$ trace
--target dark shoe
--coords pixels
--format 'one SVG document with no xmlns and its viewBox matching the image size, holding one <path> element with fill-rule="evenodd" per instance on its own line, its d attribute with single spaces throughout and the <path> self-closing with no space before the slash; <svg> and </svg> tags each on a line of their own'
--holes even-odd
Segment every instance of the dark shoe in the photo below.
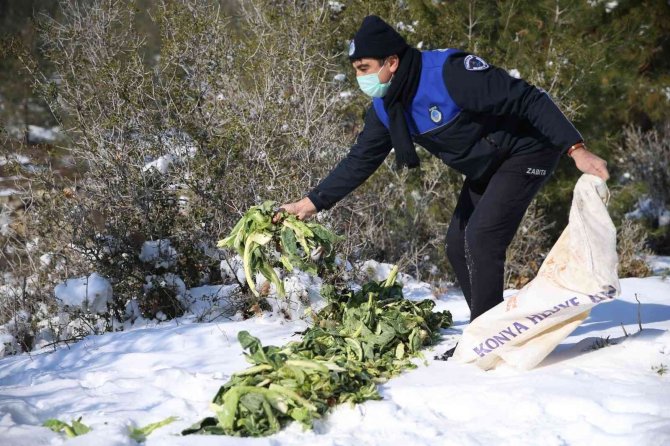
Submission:
<svg viewBox="0 0 670 446">
<path fill-rule="evenodd" d="M 447 361 L 450 357 L 452 357 L 457 347 L 458 343 L 455 346 L 448 350 L 446 352 L 439 356 L 435 356 L 434 359 L 439 360 Z"/>
</svg>

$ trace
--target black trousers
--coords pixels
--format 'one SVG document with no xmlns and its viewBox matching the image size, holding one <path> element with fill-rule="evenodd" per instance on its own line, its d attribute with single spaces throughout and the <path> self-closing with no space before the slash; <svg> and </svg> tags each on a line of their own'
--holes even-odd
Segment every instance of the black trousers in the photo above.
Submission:
<svg viewBox="0 0 670 446">
<path fill-rule="evenodd" d="M 531 201 L 555 169 L 560 159 L 560 153 L 549 148 L 533 153 L 512 155 L 502 160 L 495 171 L 482 180 L 476 181 L 465 180 L 447 232 L 447 256 L 453 268 L 471 312 L 471 321 L 494 306 L 503 301 L 504 269 L 507 249 L 512 240 Z"/>
</svg>

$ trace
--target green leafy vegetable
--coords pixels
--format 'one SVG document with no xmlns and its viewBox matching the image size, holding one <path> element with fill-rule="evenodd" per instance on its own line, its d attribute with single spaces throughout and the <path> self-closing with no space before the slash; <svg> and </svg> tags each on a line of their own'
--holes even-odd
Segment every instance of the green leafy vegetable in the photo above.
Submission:
<svg viewBox="0 0 670 446">
<path fill-rule="evenodd" d="M 260 296 L 254 285 L 254 274 L 259 272 L 268 280 L 275 285 L 280 296 L 286 295 L 283 285 L 272 266 L 282 266 L 290 272 L 296 267 L 311 274 L 317 274 L 317 261 L 322 261 L 325 265 L 331 264 L 334 259 L 334 245 L 340 238 L 318 223 L 300 221 L 293 215 L 282 213 L 282 219 L 277 223 L 272 222 L 276 202 L 266 201 L 262 205 L 251 207 L 237 223 L 227 237 L 219 241 L 217 247 L 233 248 L 242 257 L 247 284 L 255 295 Z"/>
<path fill-rule="evenodd" d="M 92 429 L 81 422 L 81 416 L 77 420 L 73 420 L 71 425 L 57 419 L 49 419 L 44 422 L 43 426 L 47 427 L 55 432 L 59 432 L 64 431 L 68 437 L 73 437 L 85 434 Z"/>
<path fill-rule="evenodd" d="M 177 420 L 179 417 L 171 416 L 161 421 L 149 424 L 143 427 L 139 428 L 132 428 L 130 431 L 130 437 L 139 442 L 144 442 L 147 436 L 157 429 L 173 422 Z"/>
<path fill-rule="evenodd" d="M 238 338 L 252 367 L 235 374 L 216 394 L 211 405 L 216 416 L 206 418 L 183 431 L 182 434 L 220 434 L 238 436 L 261 436 L 273 434 L 290 422 L 296 421 L 308 428 L 332 406 L 346 402 L 357 403 L 372 399 L 381 399 L 376 386 L 405 370 L 417 367 L 410 359 L 420 355 L 420 349 L 435 342 L 439 337 L 439 329 L 448 327 L 453 323 L 450 312 L 432 312 L 435 303 L 430 300 L 415 302 L 404 299 L 401 285 L 395 282 L 397 266 L 385 282 L 369 282 L 357 291 L 348 290 L 338 291 L 326 286 L 322 291 L 329 304 L 314 316 L 314 325 L 306 330 L 302 340 L 291 342 L 283 347 L 263 346 L 259 340 L 245 331 L 239 333 Z"/>
</svg>

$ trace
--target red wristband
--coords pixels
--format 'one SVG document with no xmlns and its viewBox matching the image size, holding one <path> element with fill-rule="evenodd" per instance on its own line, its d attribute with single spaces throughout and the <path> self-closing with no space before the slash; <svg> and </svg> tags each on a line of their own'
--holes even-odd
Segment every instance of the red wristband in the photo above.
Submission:
<svg viewBox="0 0 670 446">
<path fill-rule="evenodd" d="M 576 150 L 581 148 L 585 148 L 585 144 L 582 142 L 580 142 L 575 144 L 568 149 L 567 154 L 569 156 Z"/>
</svg>

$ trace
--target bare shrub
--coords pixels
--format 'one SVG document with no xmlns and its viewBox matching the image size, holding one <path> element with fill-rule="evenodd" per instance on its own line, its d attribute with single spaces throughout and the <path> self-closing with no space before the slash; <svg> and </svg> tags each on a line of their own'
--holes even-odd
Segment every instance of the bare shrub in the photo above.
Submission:
<svg viewBox="0 0 670 446">
<path fill-rule="evenodd" d="M 68 137 L 64 150 L 74 160 L 78 174 L 68 179 L 49 167 L 37 173 L 22 192 L 26 201 L 25 230 L 14 245 L 24 245 L 23 255 L 10 258 L 16 279 L 39 276 L 40 294 L 29 292 L 27 297 L 54 305 L 53 286 L 66 278 L 97 272 L 111 280 L 115 301 L 111 310 L 115 319 L 123 320 L 130 300 L 139 298 L 141 310 L 149 317 L 161 312 L 171 317 L 181 313 L 179 290 L 153 287 L 168 275 L 179 277 L 187 288 L 222 281 L 219 264 L 225 253 L 213 247 L 248 207 L 267 199 L 283 201 L 305 194 L 316 183 L 316 174 L 334 163 L 335 153 L 341 153 L 342 126 L 337 119 L 340 83 L 334 80 L 336 55 L 323 51 L 331 21 L 326 2 L 252 0 L 242 4 L 237 24 L 225 17 L 216 2 L 193 2 L 182 0 L 160 0 L 148 12 L 160 36 L 160 54 L 146 56 L 146 41 L 135 25 L 137 12 L 123 1 L 93 1 L 85 4 L 72 0 L 61 1 L 59 19 L 41 17 L 40 25 L 44 54 L 57 76 L 45 77 L 25 54 L 19 55 Z M 143 248 L 152 243 L 166 243 L 175 251 L 168 258 L 143 256 Z M 45 254 L 57 260 L 42 268 L 36 259 Z M 15 295 L 11 314 L 26 306 Z"/>
<path fill-rule="evenodd" d="M 670 253 L 670 121 L 666 121 L 663 125 L 644 132 L 639 127 L 629 126 L 623 129 L 623 144 L 617 150 L 624 182 L 643 185 L 647 193 L 637 202 L 637 208 L 634 212 L 635 216 L 642 219 L 649 233 L 649 245 L 653 251 L 660 253 Z"/>
<path fill-rule="evenodd" d="M 628 219 L 623 219 L 617 233 L 617 248 L 619 264 L 618 267 L 618 273 L 620 277 L 645 277 L 651 275 L 651 270 L 649 266 L 645 261 L 645 256 L 650 255 L 652 252 L 647 245 L 647 231 L 643 224 L 636 221 Z"/>
<path fill-rule="evenodd" d="M 629 169 L 633 179 L 644 182 L 653 197 L 661 206 L 670 203 L 670 120 L 657 129 L 652 129 L 645 132 L 638 127 L 630 126 L 625 127 L 623 131 L 624 143 L 619 148 L 619 155 L 622 159 L 622 168 Z"/>
<path fill-rule="evenodd" d="M 322 8 L 308 8 L 295 0 L 282 3 L 282 16 L 272 14 L 280 5 L 267 9 L 264 1 L 246 2 L 240 13 L 244 29 L 238 34 L 228 19 L 222 17 L 216 3 L 169 0 L 158 2 L 154 18 L 161 31 L 161 51 L 154 66 L 146 67 L 142 58 L 142 38 L 132 30 L 133 13 L 119 2 L 101 2 L 91 9 L 68 1 L 63 23 L 46 22 L 47 49 L 60 74 L 53 106 L 66 114 L 73 127 L 73 155 L 87 167 L 73 198 L 77 212 L 68 230 L 76 235 L 76 247 L 128 287 L 127 295 L 143 281 L 145 274 L 175 272 L 190 286 L 216 279 L 217 262 L 212 262 L 212 245 L 250 205 L 268 198 L 283 199 L 310 186 L 310 175 L 337 143 L 338 127 L 333 122 L 337 86 L 323 82 L 331 77 L 332 63 L 318 51 L 320 42 L 312 33 L 326 22 Z M 157 267 L 138 261 L 137 252 L 146 241 L 169 240 L 178 254 L 174 262 Z M 305 21 L 313 25 L 296 30 L 296 21 Z M 79 58 L 63 58 L 68 54 L 81 54 Z"/>
</svg>

